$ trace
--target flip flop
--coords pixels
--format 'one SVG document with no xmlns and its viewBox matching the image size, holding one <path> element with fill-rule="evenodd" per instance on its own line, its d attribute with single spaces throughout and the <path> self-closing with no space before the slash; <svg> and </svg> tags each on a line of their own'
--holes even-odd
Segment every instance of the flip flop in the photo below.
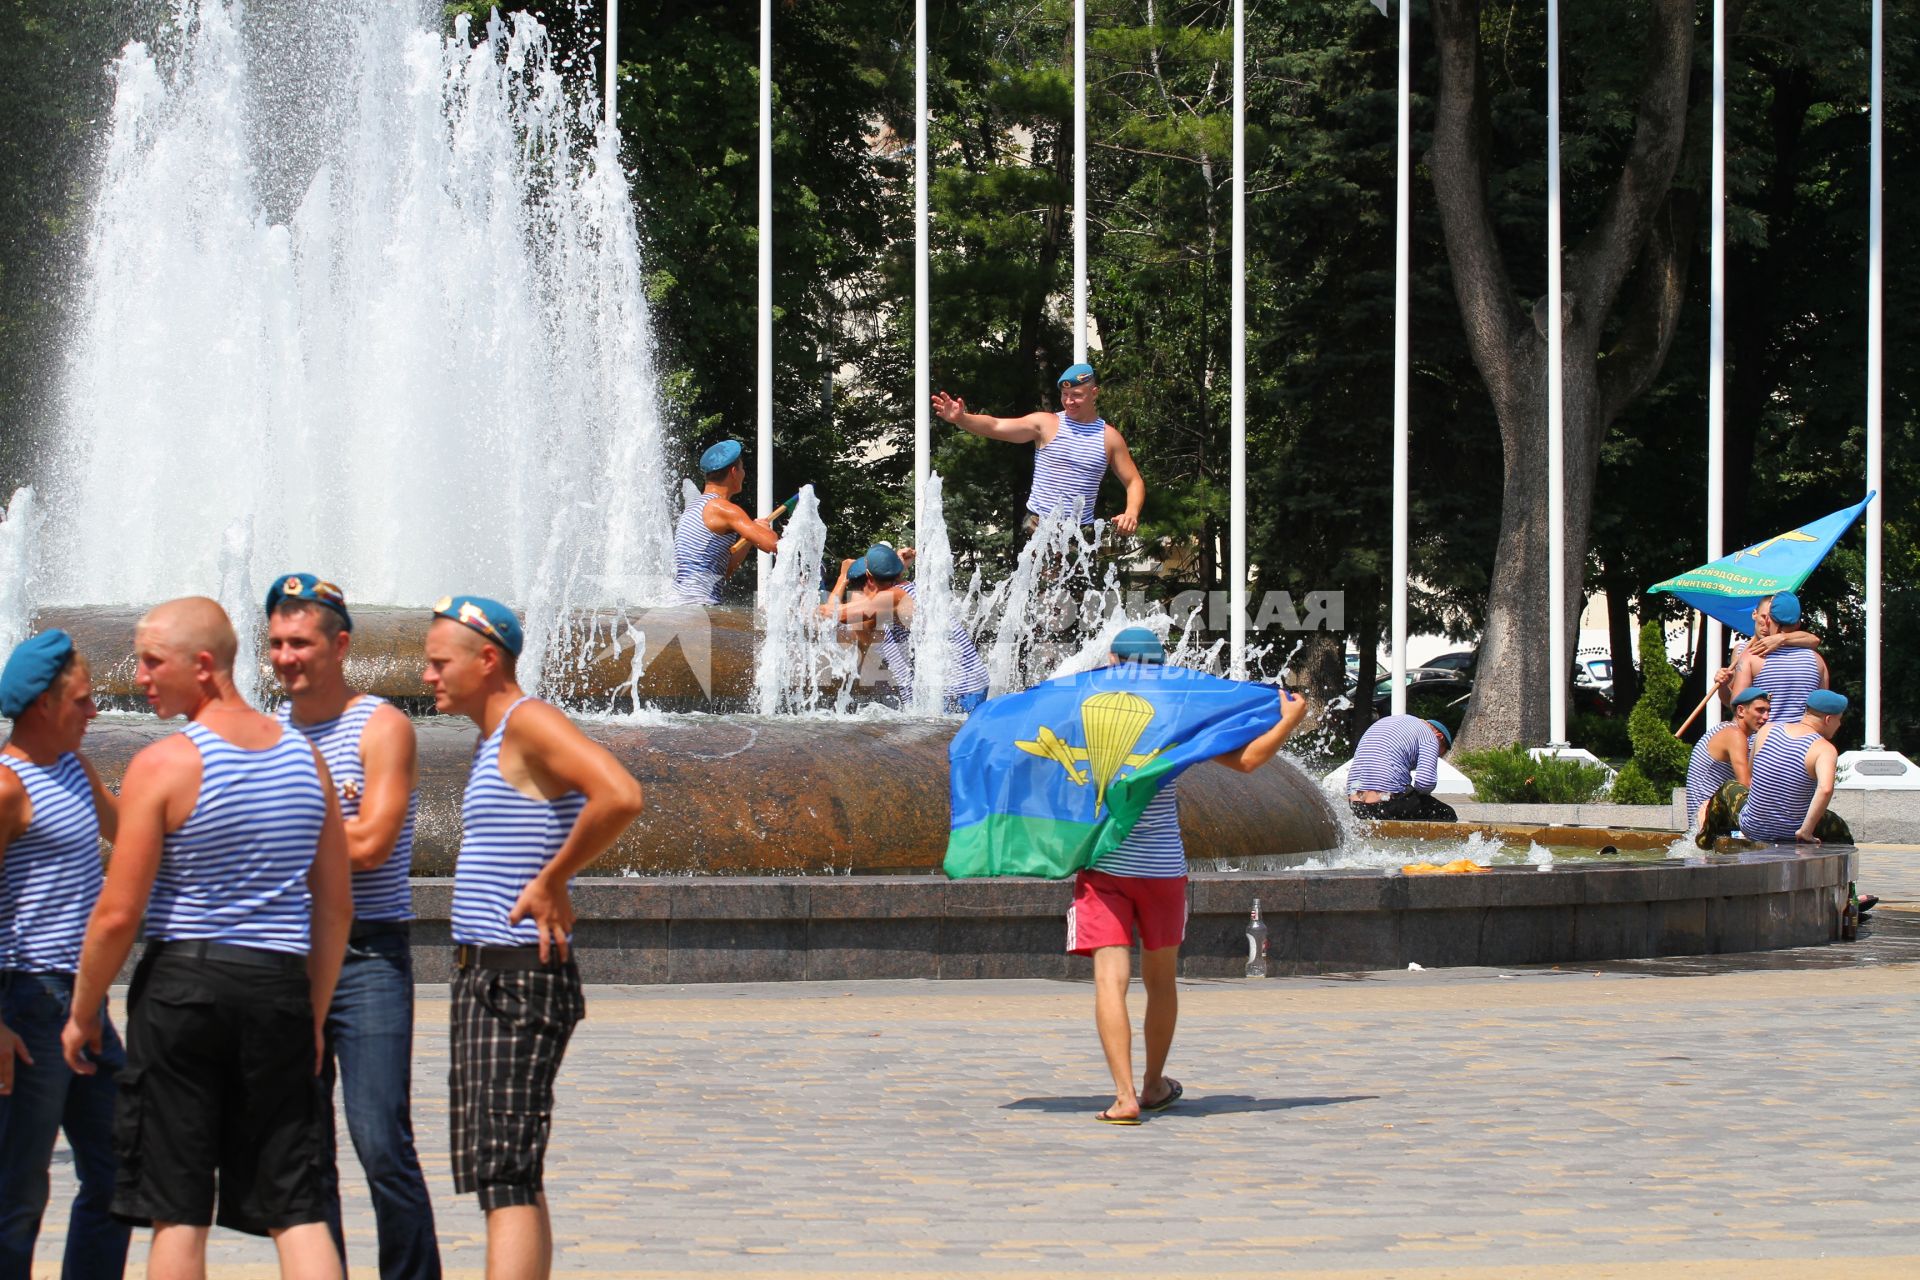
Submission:
<svg viewBox="0 0 1920 1280">
<path fill-rule="evenodd" d="M 1142 1110 L 1148 1112 L 1158 1112 L 1165 1111 L 1176 1103 L 1183 1095 L 1183 1087 L 1178 1081 L 1169 1078 L 1164 1081 L 1169 1087 L 1169 1091 L 1165 1097 L 1156 1103 L 1150 1105 L 1142 1102 Z"/>
<path fill-rule="evenodd" d="M 1139 1117 L 1122 1117 L 1110 1115 L 1108 1111 L 1103 1110 L 1094 1117 L 1097 1121 L 1108 1124 L 1126 1126 L 1137 1126 L 1143 1123 Z"/>
</svg>

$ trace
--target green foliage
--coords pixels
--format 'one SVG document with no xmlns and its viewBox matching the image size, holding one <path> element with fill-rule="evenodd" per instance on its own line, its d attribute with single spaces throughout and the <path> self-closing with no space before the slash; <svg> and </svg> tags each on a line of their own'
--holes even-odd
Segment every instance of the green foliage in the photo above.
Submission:
<svg viewBox="0 0 1920 1280">
<path fill-rule="evenodd" d="M 1489 803 L 1532 803 L 1579 804 L 1593 801 L 1607 786 L 1606 770 L 1571 759 L 1529 757 L 1526 748 L 1516 745 L 1465 753 L 1450 758 L 1455 767 L 1474 781 L 1476 800 Z"/>
<path fill-rule="evenodd" d="M 1607 760 L 1621 760 L 1630 755 L 1632 748 L 1627 719 L 1617 716 L 1603 716 L 1590 713 L 1578 713 L 1572 716 L 1569 725 L 1569 741 L 1572 746 L 1584 748 L 1596 755 Z"/>
<path fill-rule="evenodd" d="M 1671 732 L 1677 697 L 1682 684 L 1679 676 L 1667 659 L 1663 630 L 1658 622 L 1648 622 L 1642 626 L 1639 644 L 1642 693 L 1629 717 L 1628 730 L 1632 745 L 1636 782 L 1644 780 L 1651 788 L 1684 785 L 1689 748 Z"/>
<path fill-rule="evenodd" d="M 1648 779 L 1636 762 L 1629 761 L 1615 776 L 1609 799 L 1614 803 L 1626 805 L 1664 805 L 1670 802 L 1670 791 L 1664 791 Z"/>
</svg>

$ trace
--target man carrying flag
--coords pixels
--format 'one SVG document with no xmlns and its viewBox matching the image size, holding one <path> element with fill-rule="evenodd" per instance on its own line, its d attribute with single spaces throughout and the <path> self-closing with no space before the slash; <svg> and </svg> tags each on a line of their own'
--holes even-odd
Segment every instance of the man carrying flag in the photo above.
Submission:
<svg viewBox="0 0 1920 1280">
<path fill-rule="evenodd" d="M 1115 1086 L 1115 1102 L 1094 1118 L 1110 1124 L 1138 1125 L 1142 1111 L 1162 1111 L 1181 1098 L 1183 1086 L 1164 1074 L 1177 1020 L 1176 962 L 1185 931 L 1187 874 L 1179 824 L 1176 779 L 1187 766 L 1209 760 L 1248 773 L 1269 761 L 1305 715 L 1305 699 L 1272 689 L 1167 666 L 1161 642 L 1145 627 L 1129 627 L 1114 637 L 1107 666 L 984 703 L 955 738 L 951 748 L 953 817 L 946 867 L 949 876 L 1078 874 L 1067 924 L 1067 950 L 1093 956 L 1096 1026 Z M 1136 1091 L 1131 1070 L 1132 1033 L 1125 1001 L 1135 938 L 1142 947 L 1141 978 L 1147 992 L 1145 1078 Z"/>
</svg>

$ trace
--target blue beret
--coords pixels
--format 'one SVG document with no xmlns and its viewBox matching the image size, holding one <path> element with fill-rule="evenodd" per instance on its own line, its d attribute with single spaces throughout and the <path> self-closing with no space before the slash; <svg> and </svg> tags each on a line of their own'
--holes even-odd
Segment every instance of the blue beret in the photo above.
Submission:
<svg viewBox="0 0 1920 1280">
<path fill-rule="evenodd" d="M 854 561 L 848 568 L 848 577 L 849 581 L 866 577 L 868 573 L 867 560 L 863 557 Z"/>
<path fill-rule="evenodd" d="M 878 543 L 870 547 L 864 558 L 866 570 L 873 576 L 883 578 L 897 578 L 905 574 L 905 566 L 903 560 L 895 549 L 886 543 Z"/>
<path fill-rule="evenodd" d="M 74 652 L 73 640 L 65 630 L 54 628 L 34 635 L 15 647 L 0 674 L 0 716 L 16 718 L 51 686 Z"/>
<path fill-rule="evenodd" d="M 1822 689 L 1809 692 L 1805 703 L 1807 710 L 1824 715 L 1839 715 L 1844 713 L 1849 705 L 1849 701 L 1845 695 L 1831 690 Z"/>
<path fill-rule="evenodd" d="M 452 620 L 470 628 L 512 656 L 519 657 L 525 638 L 519 622 L 508 606 L 489 598 L 470 595 L 442 597 L 434 606 L 434 616 Z"/>
<path fill-rule="evenodd" d="M 1758 686 L 1751 686 L 1732 698 L 1732 705 L 1736 707 L 1742 706 L 1760 699 L 1770 699 L 1770 693 L 1765 689 Z"/>
<path fill-rule="evenodd" d="M 344 630 L 351 631 L 353 626 L 342 589 L 334 584 L 320 579 L 309 573 L 293 573 L 279 578 L 268 592 L 266 599 L 266 612 L 271 615 L 276 606 L 286 600 L 301 600 L 310 601 L 337 613 L 342 620 Z"/>
<path fill-rule="evenodd" d="M 1791 625 L 1799 623 L 1802 617 L 1802 607 L 1797 595 L 1791 592 L 1779 592 L 1772 597 L 1771 616 L 1776 623 Z"/>
<path fill-rule="evenodd" d="M 744 449 L 739 441 L 728 439 L 715 444 L 703 452 L 699 460 L 700 471 L 704 474 L 709 474 L 727 469 L 740 459 Z"/>
<path fill-rule="evenodd" d="M 1129 626 L 1118 633 L 1111 642 L 1110 653 L 1127 660 L 1151 663 L 1164 663 L 1166 655 L 1163 644 L 1151 630 L 1143 626 Z"/>
<path fill-rule="evenodd" d="M 1097 382 L 1095 370 L 1089 363 L 1081 362 L 1070 366 L 1059 375 L 1057 386 L 1082 385 Z"/>
<path fill-rule="evenodd" d="M 1453 741 L 1452 733 L 1445 724 L 1435 719 L 1429 719 L 1425 722 L 1441 735 L 1449 750 Z"/>
</svg>

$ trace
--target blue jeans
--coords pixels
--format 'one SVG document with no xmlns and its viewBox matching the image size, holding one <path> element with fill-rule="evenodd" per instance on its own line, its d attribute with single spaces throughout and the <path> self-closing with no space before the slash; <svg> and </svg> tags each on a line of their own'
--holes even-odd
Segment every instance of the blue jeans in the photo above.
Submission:
<svg viewBox="0 0 1920 1280">
<path fill-rule="evenodd" d="M 326 1024 L 327 1042 L 324 1077 L 330 1097 L 338 1063 L 350 1139 L 367 1178 L 377 1225 L 382 1280 L 439 1280 L 441 1269 L 431 1205 L 414 1144 L 409 1105 L 414 992 L 409 937 L 398 932 L 368 936 L 349 943 Z M 328 1206 L 328 1224 L 345 1257 L 337 1179 Z"/>
<path fill-rule="evenodd" d="M 70 1213 L 62 1276 L 69 1280 L 119 1279 L 123 1273 L 131 1228 L 109 1217 L 116 1165 L 112 1139 L 116 1073 L 125 1065 L 125 1051 L 111 1022 L 102 1017 L 103 1044 L 94 1076 L 75 1075 L 64 1063 L 60 1039 L 72 998 L 72 975 L 15 973 L 0 979 L 0 1017 L 25 1043 L 34 1064 L 17 1063 L 11 1099 L 5 1104 L 4 1143 L 0 1143 L 0 1280 L 29 1280 L 35 1244 L 50 1194 L 50 1166 L 57 1132 L 63 1131 L 72 1150 L 79 1188 Z"/>
</svg>

